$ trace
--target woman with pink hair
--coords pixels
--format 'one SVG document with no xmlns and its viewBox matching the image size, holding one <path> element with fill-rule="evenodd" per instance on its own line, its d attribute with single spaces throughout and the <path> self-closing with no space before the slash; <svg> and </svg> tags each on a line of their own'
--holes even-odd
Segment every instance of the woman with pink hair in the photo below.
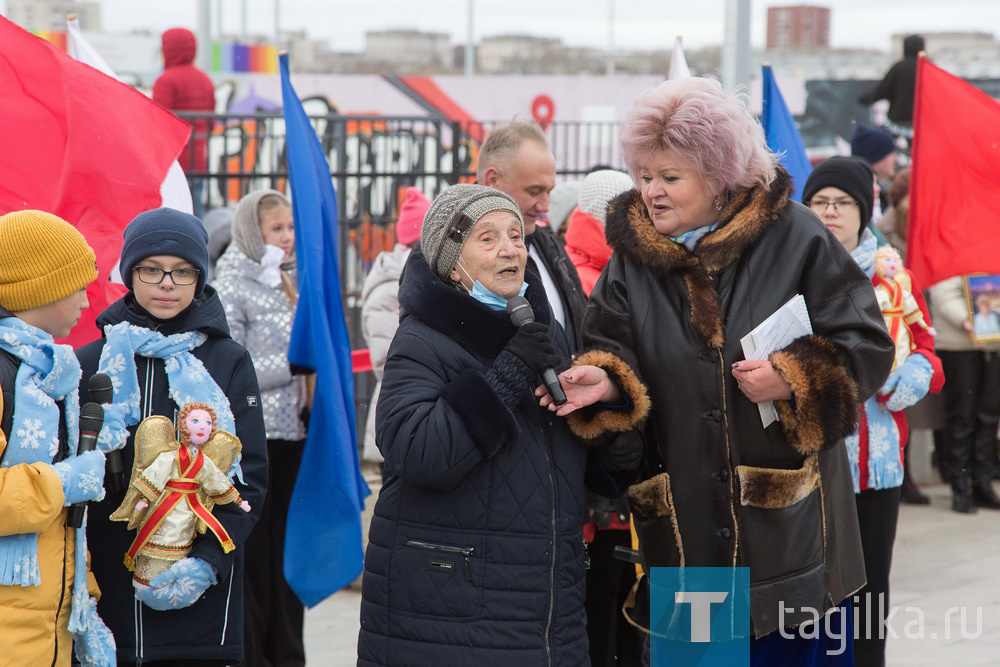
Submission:
<svg viewBox="0 0 1000 667">
<path fill-rule="evenodd" d="M 850 608 L 841 603 L 866 583 L 849 466 L 843 439 L 856 428 L 859 404 L 883 384 L 892 363 L 893 350 L 869 279 L 809 209 L 790 200 L 792 180 L 766 145 L 762 129 L 740 96 L 726 94 L 715 79 L 691 78 L 666 82 L 641 94 L 626 117 L 621 134 L 623 153 L 636 188 L 610 201 L 605 232 L 613 253 L 590 298 L 583 326 L 584 350 L 561 377 L 569 401 L 558 407 L 540 389 L 541 403 L 566 416 L 576 435 L 595 442 L 637 429 L 647 442 L 638 482 L 627 489 L 643 568 L 681 568 L 681 581 L 692 581 L 689 568 L 749 568 L 749 583 L 743 590 L 735 582 L 723 610 L 733 616 L 722 637 L 713 622 L 711 640 L 750 638 L 752 662 L 761 665 L 850 665 L 849 639 L 829 629 L 850 628 Z M 625 608 L 630 621 L 659 638 L 675 639 L 666 650 L 679 651 L 690 641 L 691 623 L 672 623 L 670 586 L 642 576 Z M 798 294 L 803 298 L 813 330 L 763 358 L 747 359 L 740 341 Z M 779 420 L 765 424 L 764 412 L 776 413 Z M 656 605 L 668 598 L 666 613 Z"/>
</svg>

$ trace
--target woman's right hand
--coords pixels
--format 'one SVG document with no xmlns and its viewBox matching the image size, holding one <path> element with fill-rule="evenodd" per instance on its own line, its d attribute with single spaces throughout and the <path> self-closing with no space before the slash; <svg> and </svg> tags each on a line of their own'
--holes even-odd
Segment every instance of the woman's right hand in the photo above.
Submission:
<svg viewBox="0 0 1000 667">
<path fill-rule="evenodd" d="M 565 416 L 579 409 L 598 403 L 613 403 L 621 401 L 621 392 L 603 368 L 590 365 L 582 365 L 569 368 L 558 376 L 567 398 L 566 403 L 556 406 L 543 384 L 535 389 L 535 395 L 540 397 L 540 405 L 554 412 L 559 416 Z"/>
</svg>

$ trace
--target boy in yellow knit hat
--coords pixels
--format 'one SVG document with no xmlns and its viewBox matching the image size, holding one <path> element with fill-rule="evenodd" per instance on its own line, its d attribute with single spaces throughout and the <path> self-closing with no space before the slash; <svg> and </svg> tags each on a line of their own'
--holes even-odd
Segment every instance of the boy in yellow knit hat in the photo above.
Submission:
<svg viewBox="0 0 1000 667">
<path fill-rule="evenodd" d="M 39 211 L 19 211 L 0 216 L 0 446 L 0 625 L 3 629 L 6 663 L 24 665 L 70 665 L 73 639 L 78 659 L 85 665 L 114 665 L 114 639 L 96 612 L 97 585 L 87 568 L 84 532 L 67 526 L 67 508 L 72 504 L 103 498 L 104 454 L 99 450 L 78 454 L 80 366 L 71 348 L 53 341 L 68 334 L 87 305 L 86 286 L 97 277 L 94 252 L 76 229 L 55 215 Z"/>
</svg>

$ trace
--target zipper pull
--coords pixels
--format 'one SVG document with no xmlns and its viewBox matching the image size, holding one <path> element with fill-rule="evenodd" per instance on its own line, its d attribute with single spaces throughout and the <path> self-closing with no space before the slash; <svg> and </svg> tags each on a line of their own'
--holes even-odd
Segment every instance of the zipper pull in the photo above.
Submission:
<svg viewBox="0 0 1000 667">
<path fill-rule="evenodd" d="M 586 540 L 582 540 L 583 544 L 584 556 L 584 560 L 585 570 L 589 570 L 591 567 L 591 559 L 589 553 L 589 546 Z"/>
<path fill-rule="evenodd" d="M 468 582 L 472 583 L 471 563 L 470 561 L 471 553 L 467 552 L 464 554 L 465 566 L 465 577 Z"/>
</svg>

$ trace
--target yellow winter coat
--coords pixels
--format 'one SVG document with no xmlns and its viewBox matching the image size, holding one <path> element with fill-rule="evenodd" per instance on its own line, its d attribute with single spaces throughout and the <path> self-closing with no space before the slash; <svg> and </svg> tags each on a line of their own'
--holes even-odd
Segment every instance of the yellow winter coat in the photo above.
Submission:
<svg viewBox="0 0 1000 667">
<path fill-rule="evenodd" d="M 68 667 L 71 663 L 72 637 L 68 630 L 75 565 L 75 530 L 66 526 L 66 510 L 61 482 L 51 466 L 43 462 L 0 468 L 0 536 L 27 533 L 39 533 L 38 551 L 41 579 L 41 586 L 0 586 L 0 645 L 0 665 L 22 666 L 53 665 Z M 95 597 L 100 596 L 96 581 L 88 572 L 88 589 Z M 6 440 L 0 431 L 0 457 L 6 446 Z"/>
</svg>

